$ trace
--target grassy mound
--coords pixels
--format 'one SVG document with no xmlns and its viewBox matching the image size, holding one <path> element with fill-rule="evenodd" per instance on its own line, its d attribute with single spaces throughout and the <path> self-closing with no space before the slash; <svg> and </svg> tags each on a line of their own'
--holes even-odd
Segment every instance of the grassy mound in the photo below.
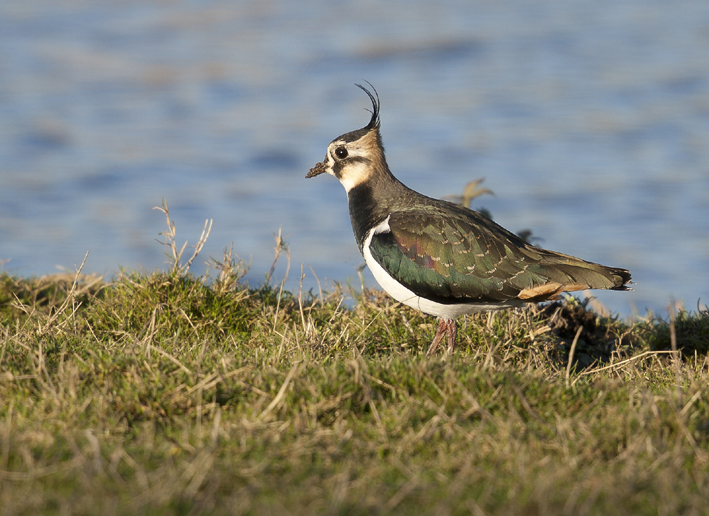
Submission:
<svg viewBox="0 0 709 516">
<path fill-rule="evenodd" d="M 653 318 L 631 324 L 597 315 L 573 299 L 541 308 L 470 316 L 462 321 L 457 354 L 426 359 L 425 351 L 435 331 L 435 321 L 396 304 L 377 291 L 364 291 L 353 308 L 344 308 L 340 291 L 325 295 L 286 292 L 276 285 L 256 289 L 239 283 L 239 264 L 225 261 L 218 279 L 197 278 L 178 268 L 166 273 L 123 273 L 111 282 L 82 275 L 24 279 L 0 274 L 0 504 L 2 514 L 316 514 L 601 514 L 705 514 L 709 495 L 709 397 L 707 349 L 709 313 L 681 313 L 671 321 Z"/>
<path fill-rule="evenodd" d="M 212 263 L 218 277 L 194 277 L 187 272 L 209 233 L 208 224 L 189 261 L 175 244 L 175 229 L 163 204 L 169 230 L 163 234 L 171 261 L 168 272 L 124 272 L 112 280 L 78 274 L 26 279 L 0 273 L 0 515 L 17 514 L 513 514 L 707 514 L 709 498 L 709 312 L 681 312 L 667 320 L 651 316 L 631 323 L 596 314 L 574 298 L 541 307 L 468 316 L 461 323 L 456 355 L 424 356 L 435 331 L 435 320 L 395 303 L 379 291 L 364 290 L 349 309 L 339 288 L 329 294 L 286 291 L 270 282 L 273 267 L 261 289 L 239 283 L 245 268 L 226 251 L 223 261 Z M 276 256 L 287 251 L 279 237 Z"/>
</svg>

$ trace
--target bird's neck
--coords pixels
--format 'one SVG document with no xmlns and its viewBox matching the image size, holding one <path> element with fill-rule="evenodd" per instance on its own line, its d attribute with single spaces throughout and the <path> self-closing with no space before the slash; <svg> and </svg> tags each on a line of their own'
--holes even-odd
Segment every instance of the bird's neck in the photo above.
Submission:
<svg viewBox="0 0 709 516">
<path fill-rule="evenodd" d="M 378 171 L 365 182 L 361 183 L 349 190 L 348 195 L 348 201 L 351 221 L 353 230 L 358 246 L 361 252 L 368 232 L 385 220 L 390 213 L 397 208 L 399 204 L 413 192 L 390 173 L 387 168 Z"/>
</svg>

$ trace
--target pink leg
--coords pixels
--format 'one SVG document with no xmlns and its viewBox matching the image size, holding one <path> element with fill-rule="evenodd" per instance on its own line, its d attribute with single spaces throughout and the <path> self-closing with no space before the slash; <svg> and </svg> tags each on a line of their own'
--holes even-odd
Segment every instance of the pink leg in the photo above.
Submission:
<svg viewBox="0 0 709 516">
<path fill-rule="evenodd" d="M 454 352 L 457 335 L 457 324 L 455 319 L 447 320 L 439 318 L 436 334 L 427 352 L 427 356 L 432 356 L 435 352 L 437 347 L 445 334 L 447 333 L 448 343 L 448 353 L 451 354 Z"/>
<path fill-rule="evenodd" d="M 427 356 L 430 356 L 434 354 L 436 349 L 438 345 L 442 339 L 448 328 L 447 323 L 444 319 L 438 318 L 438 325 L 437 329 L 436 334 L 427 352 Z"/>
<path fill-rule="evenodd" d="M 455 348 L 457 335 L 457 323 L 455 319 L 452 319 L 447 322 L 448 350 L 448 353 L 451 354 L 453 353 Z"/>
</svg>

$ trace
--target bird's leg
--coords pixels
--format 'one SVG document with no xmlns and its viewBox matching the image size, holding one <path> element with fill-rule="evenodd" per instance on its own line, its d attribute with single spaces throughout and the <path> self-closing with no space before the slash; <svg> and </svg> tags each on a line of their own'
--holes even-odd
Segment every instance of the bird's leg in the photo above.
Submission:
<svg viewBox="0 0 709 516">
<path fill-rule="evenodd" d="M 455 319 L 452 319 L 447 322 L 448 350 L 448 353 L 451 354 L 453 353 L 455 348 L 457 335 L 457 323 Z"/>
<path fill-rule="evenodd" d="M 436 334 L 427 352 L 427 356 L 430 356 L 434 354 L 436 349 L 443 337 L 446 332 L 449 328 L 447 321 L 439 317 L 438 324 Z"/>
</svg>

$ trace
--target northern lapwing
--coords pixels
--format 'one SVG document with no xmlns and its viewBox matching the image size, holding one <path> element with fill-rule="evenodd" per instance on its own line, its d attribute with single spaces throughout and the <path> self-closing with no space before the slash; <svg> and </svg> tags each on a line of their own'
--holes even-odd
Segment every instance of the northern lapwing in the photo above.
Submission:
<svg viewBox="0 0 709 516">
<path fill-rule="evenodd" d="M 628 270 L 605 266 L 534 246 L 475 211 L 453 203 L 428 197 L 411 190 L 393 176 L 387 164 L 380 134 L 380 103 L 377 91 L 368 83 L 374 93 L 358 84 L 372 102 L 371 119 L 365 127 L 339 136 L 330 143 L 324 160 L 313 167 L 305 177 L 310 178 L 327 173 L 337 178 L 346 190 L 352 227 L 359 248 L 376 281 L 394 299 L 419 311 L 438 317 L 438 328 L 427 354 L 433 354 L 447 332 L 449 353 L 454 351 L 457 334 L 456 317 L 475 312 L 493 310 L 556 299 L 564 292 L 594 289 L 629 290 L 630 274 Z"/>
</svg>

